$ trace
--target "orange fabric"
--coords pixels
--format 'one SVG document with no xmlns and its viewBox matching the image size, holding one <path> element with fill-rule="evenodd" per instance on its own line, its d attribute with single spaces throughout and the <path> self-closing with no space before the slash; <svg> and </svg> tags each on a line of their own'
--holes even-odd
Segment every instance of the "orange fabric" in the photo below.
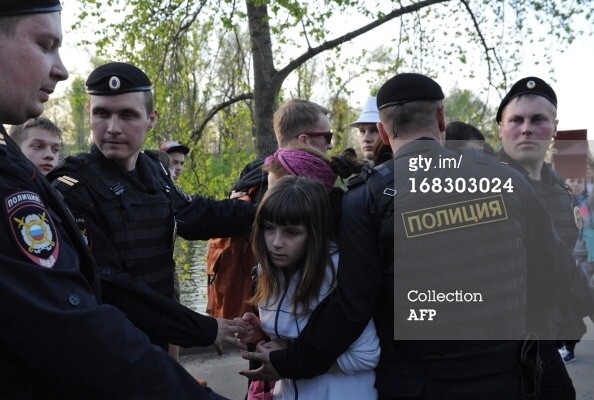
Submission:
<svg viewBox="0 0 594 400">
<path fill-rule="evenodd" d="M 230 319 L 242 316 L 245 312 L 254 311 L 254 307 L 246 302 L 252 296 L 252 284 L 251 271 L 257 262 L 251 248 L 251 233 L 240 237 L 212 239 L 209 242 L 206 270 L 208 275 L 208 298 L 206 312 L 213 317 Z M 240 200 L 251 201 L 250 192 Z"/>
</svg>

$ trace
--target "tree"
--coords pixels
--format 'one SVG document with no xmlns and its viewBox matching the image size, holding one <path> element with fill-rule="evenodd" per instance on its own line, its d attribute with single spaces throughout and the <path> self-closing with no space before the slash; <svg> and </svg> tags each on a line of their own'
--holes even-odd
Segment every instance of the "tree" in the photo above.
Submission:
<svg viewBox="0 0 594 400">
<path fill-rule="evenodd" d="M 67 94 L 67 97 L 70 104 L 74 135 L 73 146 L 71 153 L 74 153 L 88 150 L 90 143 L 90 132 L 91 130 L 87 108 L 88 96 L 85 89 L 84 81 L 81 77 L 76 77 L 71 85 L 70 89 Z"/>
<path fill-rule="evenodd" d="M 455 87 L 444 101 L 447 121 L 461 121 L 472 125 L 479 129 L 486 137 L 491 137 L 497 128 L 495 120 L 496 110 L 489 107 L 477 96 L 469 90 Z"/>
<path fill-rule="evenodd" d="M 517 50 L 527 43 L 547 40 L 560 45 L 571 42 L 578 33 L 572 29 L 572 23 L 581 15 L 589 24 L 594 16 L 592 0 L 509 0 L 493 2 L 486 0 L 458 0 L 386 1 L 371 5 L 352 0 L 311 0 L 307 2 L 292 0 L 245 0 L 243 9 L 236 0 L 83 0 L 81 16 L 79 26 L 90 21 L 100 27 L 98 45 L 101 51 L 134 61 L 158 78 L 156 88 L 165 103 L 179 107 L 179 122 L 184 129 L 190 129 L 189 140 L 198 141 L 208 129 L 208 122 L 216 117 L 219 112 L 242 102 L 249 104 L 258 153 L 261 157 L 277 148 L 272 126 L 272 116 L 280 100 L 283 86 L 288 76 L 319 55 L 333 51 L 337 58 L 343 44 L 392 21 L 394 28 L 383 44 L 398 55 L 388 70 L 391 74 L 403 68 L 432 75 L 445 68 L 471 76 L 479 73 L 485 76 L 485 90 L 499 93 L 507 87 L 506 74 L 517 69 L 522 60 L 516 57 Z M 195 73 L 214 67 L 207 54 L 218 54 L 213 32 L 236 32 L 247 24 L 251 47 L 251 62 L 246 59 L 247 51 L 238 49 L 236 62 L 249 76 L 242 75 L 241 81 L 206 81 Z M 362 21 L 354 30 L 343 21 Z M 108 20 L 105 10 L 113 10 L 116 15 Z M 181 122 L 182 117 L 192 117 L 191 122 Z"/>
</svg>

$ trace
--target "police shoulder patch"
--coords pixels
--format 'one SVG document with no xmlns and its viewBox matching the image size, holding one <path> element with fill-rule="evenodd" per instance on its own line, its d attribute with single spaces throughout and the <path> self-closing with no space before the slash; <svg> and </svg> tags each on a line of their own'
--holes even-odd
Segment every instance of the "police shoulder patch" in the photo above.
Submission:
<svg viewBox="0 0 594 400">
<path fill-rule="evenodd" d="M 46 208 L 38 194 L 27 191 L 13 193 L 5 198 L 5 207 L 11 228 L 13 236 L 19 248 L 27 258 L 36 264 L 44 267 L 51 268 L 55 265 L 59 254 L 59 240 L 55 226 Z"/>
</svg>

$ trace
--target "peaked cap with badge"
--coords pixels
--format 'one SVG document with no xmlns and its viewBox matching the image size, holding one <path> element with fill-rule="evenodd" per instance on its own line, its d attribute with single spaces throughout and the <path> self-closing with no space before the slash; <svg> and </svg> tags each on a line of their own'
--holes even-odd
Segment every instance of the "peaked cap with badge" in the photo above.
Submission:
<svg viewBox="0 0 594 400">
<path fill-rule="evenodd" d="M 555 93 L 551 86 L 550 86 L 543 80 L 537 77 L 527 77 L 522 79 L 521 79 L 514 84 L 506 95 L 502 100 L 499 106 L 496 116 L 496 122 L 501 122 L 503 110 L 512 99 L 525 95 L 534 95 L 543 97 L 550 101 L 557 108 L 557 98 Z"/>
<path fill-rule="evenodd" d="M 441 100 L 445 97 L 440 85 L 432 79 L 424 75 L 415 73 L 400 73 L 385 82 L 379 90 L 377 96 L 377 104 L 378 110 L 393 106 L 398 106 L 410 102 L 428 100 Z"/>
<path fill-rule="evenodd" d="M 151 81 L 145 73 L 137 67 L 131 64 L 120 62 L 112 62 L 100 66 L 91 73 L 85 83 L 88 94 L 100 96 L 110 96 L 133 92 L 152 91 L 152 86 Z"/>
<path fill-rule="evenodd" d="M 29 14 L 38 14 L 43 13 L 58 12 L 62 10 L 59 0 L 3 0 L 0 3 L 0 17 L 11 16 L 15 16 Z"/>
</svg>

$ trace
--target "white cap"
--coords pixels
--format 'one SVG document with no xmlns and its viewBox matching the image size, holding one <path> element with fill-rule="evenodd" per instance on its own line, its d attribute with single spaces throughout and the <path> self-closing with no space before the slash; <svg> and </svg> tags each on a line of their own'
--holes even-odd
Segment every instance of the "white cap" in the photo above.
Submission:
<svg viewBox="0 0 594 400">
<path fill-rule="evenodd" d="M 377 101 L 376 97 L 370 97 L 366 102 L 360 115 L 358 119 L 354 122 L 348 125 L 352 127 L 356 127 L 361 124 L 374 124 L 380 122 L 379 113 L 377 106 Z"/>
</svg>

